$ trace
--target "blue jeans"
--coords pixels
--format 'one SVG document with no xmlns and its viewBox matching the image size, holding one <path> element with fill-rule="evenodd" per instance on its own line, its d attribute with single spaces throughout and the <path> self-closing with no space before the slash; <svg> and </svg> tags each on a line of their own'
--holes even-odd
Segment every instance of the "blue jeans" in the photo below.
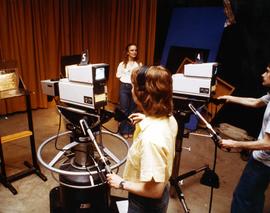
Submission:
<svg viewBox="0 0 270 213">
<path fill-rule="evenodd" d="M 270 167 L 267 166 L 256 160 L 251 156 L 245 168 L 238 184 L 234 192 L 233 197 L 231 208 L 231 213 L 261 213 L 263 212 L 265 196 L 264 194 L 269 184 L 270 178 Z"/>
<path fill-rule="evenodd" d="M 128 209 L 128 213 L 166 213 L 167 211 L 169 200 L 169 188 L 170 187 L 166 186 L 163 193 L 162 197 L 159 199 L 148 198 L 132 194 L 133 193 L 129 193 L 128 198 L 129 202 Z"/>
<path fill-rule="evenodd" d="M 132 113 L 133 113 L 136 108 L 136 105 L 133 100 L 131 91 L 132 89 L 132 85 L 127 83 L 124 83 L 120 82 L 120 109 L 124 112 L 126 116 L 128 116 Z M 134 130 L 134 127 L 127 121 L 122 121 L 119 126 L 119 130 L 120 134 L 132 134 Z"/>
</svg>

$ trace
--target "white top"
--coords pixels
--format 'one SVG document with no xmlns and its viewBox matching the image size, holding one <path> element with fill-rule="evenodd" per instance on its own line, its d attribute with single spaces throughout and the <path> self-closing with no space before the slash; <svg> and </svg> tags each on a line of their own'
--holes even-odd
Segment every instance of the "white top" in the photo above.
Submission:
<svg viewBox="0 0 270 213">
<path fill-rule="evenodd" d="M 129 61 L 126 66 L 125 68 L 124 65 L 123 60 L 118 66 L 116 74 L 116 77 L 119 78 L 122 83 L 127 83 L 131 84 L 131 76 L 132 70 L 142 65 L 135 61 Z"/>
<path fill-rule="evenodd" d="M 270 134 L 270 95 L 268 92 L 268 94 L 261 97 L 260 99 L 266 103 L 267 105 L 267 107 L 266 107 L 263 119 L 262 126 L 258 139 L 262 139 L 264 136 L 266 132 Z M 254 150 L 253 153 L 254 160 L 255 159 L 261 162 L 267 166 L 270 167 L 270 150 Z"/>
</svg>

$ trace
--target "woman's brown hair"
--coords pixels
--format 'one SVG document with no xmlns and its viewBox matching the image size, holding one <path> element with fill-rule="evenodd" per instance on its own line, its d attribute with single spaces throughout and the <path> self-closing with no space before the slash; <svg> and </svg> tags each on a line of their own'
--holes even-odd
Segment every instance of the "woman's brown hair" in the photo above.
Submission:
<svg viewBox="0 0 270 213">
<path fill-rule="evenodd" d="M 161 66 L 151 66 L 143 71 L 145 76 L 145 83 L 143 91 L 141 88 L 141 82 L 138 81 L 138 75 L 141 75 L 142 68 L 138 68 L 132 71 L 131 79 L 133 86 L 133 97 L 135 102 L 142 111 L 147 115 L 157 117 L 168 116 L 172 114 L 173 107 L 172 94 L 172 78 L 170 72 L 165 68 Z"/>
<path fill-rule="evenodd" d="M 129 43 L 125 48 L 123 56 L 123 63 L 125 68 L 128 62 L 128 56 L 129 48 L 132 46 L 136 46 L 136 48 L 138 48 L 136 44 L 134 43 Z M 138 53 L 136 57 L 134 60 L 134 61 L 138 61 Z"/>
</svg>

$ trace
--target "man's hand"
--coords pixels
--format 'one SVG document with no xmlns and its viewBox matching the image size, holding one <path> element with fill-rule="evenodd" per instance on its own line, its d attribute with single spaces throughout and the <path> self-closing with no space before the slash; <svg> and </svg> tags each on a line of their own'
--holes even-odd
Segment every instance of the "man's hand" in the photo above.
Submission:
<svg viewBox="0 0 270 213">
<path fill-rule="evenodd" d="M 238 147 L 239 143 L 239 142 L 234 140 L 228 139 L 222 139 L 220 142 L 221 148 L 228 151 L 229 150 L 231 151 L 232 149 L 232 152 L 239 152 L 243 149 Z"/>
</svg>

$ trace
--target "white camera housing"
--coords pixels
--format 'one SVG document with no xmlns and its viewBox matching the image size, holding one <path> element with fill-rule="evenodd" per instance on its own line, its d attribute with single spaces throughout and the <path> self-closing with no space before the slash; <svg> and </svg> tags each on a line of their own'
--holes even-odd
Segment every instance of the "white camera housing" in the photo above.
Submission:
<svg viewBox="0 0 270 213">
<path fill-rule="evenodd" d="M 217 69 L 217 63 L 202 63 L 200 64 L 188 64 L 184 65 L 184 73 L 177 73 L 172 75 L 173 85 L 173 92 L 174 96 L 184 96 L 204 98 L 206 99 L 210 98 L 213 93 L 214 86 L 215 84 L 215 80 Z"/>
<path fill-rule="evenodd" d="M 77 65 L 70 65 L 65 67 L 66 73 L 66 77 L 72 82 L 76 82 L 85 83 L 94 84 L 98 82 L 105 82 L 109 66 L 108 64 L 100 63 L 101 64 L 97 64 Z"/>
</svg>

